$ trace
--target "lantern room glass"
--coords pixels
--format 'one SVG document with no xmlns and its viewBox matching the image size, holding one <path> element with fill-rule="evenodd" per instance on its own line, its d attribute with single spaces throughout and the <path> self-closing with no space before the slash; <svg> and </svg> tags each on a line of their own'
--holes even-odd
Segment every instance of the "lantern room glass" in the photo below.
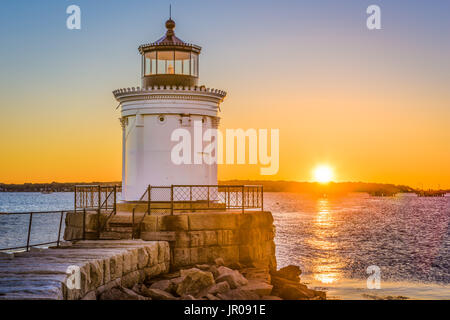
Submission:
<svg viewBox="0 0 450 320">
<path fill-rule="evenodd" d="M 156 52 L 154 51 L 145 54 L 145 60 L 144 75 L 146 76 L 154 74 L 156 74 L 156 63 L 157 65 Z"/>
<path fill-rule="evenodd" d="M 149 76 L 157 74 L 173 74 L 186 75 L 198 77 L 198 54 L 188 51 L 165 50 L 146 52 L 143 60 L 144 66 L 143 65 L 144 76 Z"/>
</svg>

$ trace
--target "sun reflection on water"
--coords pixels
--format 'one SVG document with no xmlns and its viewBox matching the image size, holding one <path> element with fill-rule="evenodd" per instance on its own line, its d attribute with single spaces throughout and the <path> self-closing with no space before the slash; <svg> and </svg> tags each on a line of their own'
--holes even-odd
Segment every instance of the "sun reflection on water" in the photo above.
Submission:
<svg viewBox="0 0 450 320">
<path fill-rule="evenodd" d="M 313 259 L 312 264 L 312 270 L 314 275 L 314 279 L 324 284 L 329 284 L 334 283 L 342 277 L 340 270 L 344 265 L 336 250 L 338 249 L 338 243 L 332 240 L 335 232 L 336 221 L 334 219 L 332 209 L 331 211 L 329 200 L 325 198 L 317 200 L 317 214 L 313 224 L 313 238 L 309 240 L 310 245 L 320 252 L 320 256 Z"/>
</svg>

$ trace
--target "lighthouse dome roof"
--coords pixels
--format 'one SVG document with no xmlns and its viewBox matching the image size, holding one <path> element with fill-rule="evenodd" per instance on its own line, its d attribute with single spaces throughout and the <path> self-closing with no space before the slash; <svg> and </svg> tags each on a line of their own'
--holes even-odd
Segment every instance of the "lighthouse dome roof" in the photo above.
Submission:
<svg viewBox="0 0 450 320">
<path fill-rule="evenodd" d="M 159 39 L 152 43 L 141 45 L 139 48 L 140 53 L 142 54 L 146 52 L 153 51 L 161 49 L 174 49 L 188 51 L 192 51 L 198 53 L 201 51 L 201 47 L 193 44 L 187 43 L 175 36 L 174 30 L 176 25 L 172 19 L 167 20 L 165 25 L 167 29 L 167 31 L 165 35 Z"/>
</svg>

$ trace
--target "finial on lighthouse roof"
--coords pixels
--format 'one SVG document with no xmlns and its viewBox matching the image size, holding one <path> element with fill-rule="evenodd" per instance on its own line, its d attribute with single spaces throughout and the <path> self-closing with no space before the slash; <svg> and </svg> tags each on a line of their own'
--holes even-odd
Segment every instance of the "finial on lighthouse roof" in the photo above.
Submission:
<svg viewBox="0 0 450 320">
<path fill-rule="evenodd" d="M 169 7 L 169 20 L 167 20 L 165 25 L 167 29 L 166 35 L 167 37 L 171 37 L 174 36 L 174 30 L 176 25 L 174 21 L 172 20 L 171 15 L 171 4 Z"/>
</svg>

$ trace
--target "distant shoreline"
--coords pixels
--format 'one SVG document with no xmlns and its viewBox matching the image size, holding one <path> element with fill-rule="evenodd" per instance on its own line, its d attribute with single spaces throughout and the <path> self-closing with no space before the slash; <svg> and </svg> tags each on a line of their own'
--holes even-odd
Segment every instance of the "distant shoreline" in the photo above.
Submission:
<svg viewBox="0 0 450 320">
<path fill-rule="evenodd" d="M 419 190 L 408 186 L 400 185 L 376 183 L 352 182 L 332 182 L 325 184 L 310 182 L 282 181 L 248 180 L 228 180 L 226 181 L 220 181 L 219 184 L 224 185 L 230 184 L 239 185 L 263 185 L 266 192 L 290 192 L 311 194 L 320 195 L 338 195 L 358 192 L 365 193 L 375 196 L 392 196 L 399 193 L 414 193 L 424 196 L 442 196 L 450 192 L 450 189 L 432 190 Z M 48 183 L 0 184 L 0 192 L 41 192 L 45 193 L 56 192 L 74 192 L 74 185 L 122 185 L 119 180 L 114 182 L 96 182 L 56 183 L 58 182 Z"/>
</svg>

